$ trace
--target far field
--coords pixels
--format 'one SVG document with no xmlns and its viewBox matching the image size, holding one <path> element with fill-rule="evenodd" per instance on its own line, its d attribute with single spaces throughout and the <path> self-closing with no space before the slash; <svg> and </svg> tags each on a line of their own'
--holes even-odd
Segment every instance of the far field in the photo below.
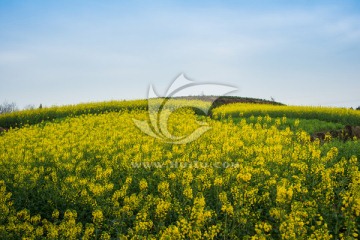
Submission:
<svg viewBox="0 0 360 240">
<path fill-rule="evenodd" d="M 280 103 L 248 98 L 221 98 L 212 105 L 213 97 L 187 97 L 169 100 L 168 104 L 163 104 L 164 99 L 157 99 L 149 106 L 147 100 L 100 102 L 22 111 L 0 115 L 0 126 L 8 130 L 0 133 L 0 239 L 269 239 L 356 239 L 360 230 L 360 143 L 354 132 L 339 138 L 327 134 L 324 139 L 310 139 L 317 132 L 343 131 L 346 125 L 352 127 L 360 126 L 360 111 L 338 108 L 286 106 Z M 175 137 L 188 136 L 199 128 L 199 121 L 211 128 L 185 144 L 173 144 Z M 145 133 L 136 126 L 133 119 L 147 121 L 153 136 Z M 149 109 L 158 109 L 170 118 L 166 122 L 161 114 L 149 115 Z"/>
</svg>

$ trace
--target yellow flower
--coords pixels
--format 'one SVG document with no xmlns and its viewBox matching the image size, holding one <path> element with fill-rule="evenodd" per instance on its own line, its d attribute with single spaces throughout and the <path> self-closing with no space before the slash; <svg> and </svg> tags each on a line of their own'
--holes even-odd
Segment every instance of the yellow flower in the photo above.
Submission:
<svg viewBox="0 0 360 240">
<path fill-rule="evenodd" d="M 93 220 L 93 221 L 95 225 L 99 225 L 102 224 L 103 220 L 104 220 L 103 218 L 103 214 L 101 210 L 99 209 L 96 210 L 92 212 Z"/>
<path fill-rule="evenodd" d="M 222 186 L 223 182 L 223 178 L 221 177 L 216 177 L 214 181 L 214 185 L 217 186 Z"/>
<path fill-rule="evenodd" d="M 143 191 L 147 189 L 148 185 L 146 180 L 144 179 L 142 179 L 139 184 L 139 187 L 140 191 Z"/>
<path fill-rule="evenodd" d="M 163 200 L 160 200 L 157 205 L 156 208 L 155 213 L 156 211 L 156 216 L 161 219 L 163 219 L 165 217 L 171 206 L 171 203 L 168 202 Z"/>
<path fill-rule="evenodd" d="M 240 182 L 241 182 L 241 180 L 245 182 L 249 182 L 250 181 L 252 176 L 251 173 L 239 173 L 236 177 L 237 181 Z"/>
<path fill-rule="evenodd" d="M 160 238 L 162 240 L 179 239 L 181 239 L 181 234 L 178 227 L 171 225 L 170 226 L 166 228 L 164 232 L 162 234 Z"/>
<path fill-rule="evenodd" d="M 193 192 L 191 187 L 189 186 L 187 186 L 184 190 L 183 192 L 184 196 L 188 198 L 188 199 L 192 199 L 193 197 Z"/>
<path fill-rule="evenodd" d="M 168 196 L 170 195 L 169 184 L 168 182 L 164 181 L 162 183 L 161 181 L 158 185 L 158 189 L 159 193 L 163 195 L 164 196 Z"/>
</svg>

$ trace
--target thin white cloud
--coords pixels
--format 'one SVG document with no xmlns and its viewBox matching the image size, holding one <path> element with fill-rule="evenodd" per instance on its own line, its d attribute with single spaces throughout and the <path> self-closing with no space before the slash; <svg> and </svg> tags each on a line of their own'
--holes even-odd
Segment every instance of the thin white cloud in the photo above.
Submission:
<svg viewBox="0 0 360 240">
<path fill-rule="evenodd" d="M 23 52 L 9 51 L 2 51 L 4 52 L 0 52 L 0 64 L 16 64 L 20 63 L 27 62 L 33 59 L 33 56 L 30 56 L 30 55 Z"/>
</svg>

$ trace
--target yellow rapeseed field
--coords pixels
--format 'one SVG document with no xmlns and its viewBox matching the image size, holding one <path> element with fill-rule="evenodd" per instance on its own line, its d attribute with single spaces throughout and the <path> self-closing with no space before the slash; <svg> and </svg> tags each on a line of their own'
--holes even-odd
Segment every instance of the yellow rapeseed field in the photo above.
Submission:
<svg viewBox="0 0 360 240">
<path fill-rule="evenodd" d="M 311 119 L 315 119 L 336 122 L 341 122 L 347 124 L 360 125 L 360 111 L 344 108 L 323 107 L 305 106 L 284 106 L 280 105 L 258 104 L 235 103 L 233 104 L 223 105 L 218 108 L 214 109 L 214 115 L 221 116 L 221 115 L 228 116 L 239 117 L 264 115 L 268 115 L 272 117 L 280 117 L 284 116 L 294 118 Z"/>
<path fill-rule="evenodd" d="M 275 119 L 265 113 L 253 124 L 244 119 L 234 123 L 231 118 L 217 119 L 196 115 L 192 109 L 179 109 L 171 115 L 168 124 L 169 132 L 177 136 L 189 134 L 198 128 L 198 121 L 206 122 L 211 128 L 197 139 L 186 144 L 174 144 L 146 135 L 136 127 L 132 119 L 148 120 L 148 112 L 144 109 L 135 109 L 86 114 L 65 118 L 60 121 L 49 122 L 12 129 L 0 135 L 0 239 L 269 239 L 347 239 L 358 238 L 360 222 L 360 177 L 358 156 L 343 157 L 338 147 L 325 148 L 319 141 L 311 142 L 309 134 L 297 128 L 298 120 L 292 128 L 279 128 L 287 119 L 287 114 L 292 115 L 290 110 L 285 110 L 280 118 Z M 213 109 L 218 117 L 231 113 L 237 116 L 251 108 L 249 104 L 243 112 L 228 106 Z M 356 140 L 349 143 L 356 147 L 360 146 Z M 257 111 L 259 105 L 252 105 Z"/>
</svg>

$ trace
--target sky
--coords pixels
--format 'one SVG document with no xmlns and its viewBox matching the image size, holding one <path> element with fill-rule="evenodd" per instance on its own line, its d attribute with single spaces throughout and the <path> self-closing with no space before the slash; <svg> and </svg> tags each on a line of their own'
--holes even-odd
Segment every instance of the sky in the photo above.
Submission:
<svg viewBox="0 0 360 240">
<path fill-rule="evenodd" d="M 166 1 L 34 1 L 0 0 L 0 102 L 14 102 L 21 108 L 30 105 L 50 106 L 99 101 L 147 98 L 150 84 L 161 95 L 165 94 L 173 81 L 181 74 L 197 83 L 213 83 L 234 86 L 237 90 L 230 95 L 276 100 L 289 105 L 300 105 L 354 107 L 360 106 L 360 0 L 324 1 L 303 0 L 295 1 Z"/>
</svg>

